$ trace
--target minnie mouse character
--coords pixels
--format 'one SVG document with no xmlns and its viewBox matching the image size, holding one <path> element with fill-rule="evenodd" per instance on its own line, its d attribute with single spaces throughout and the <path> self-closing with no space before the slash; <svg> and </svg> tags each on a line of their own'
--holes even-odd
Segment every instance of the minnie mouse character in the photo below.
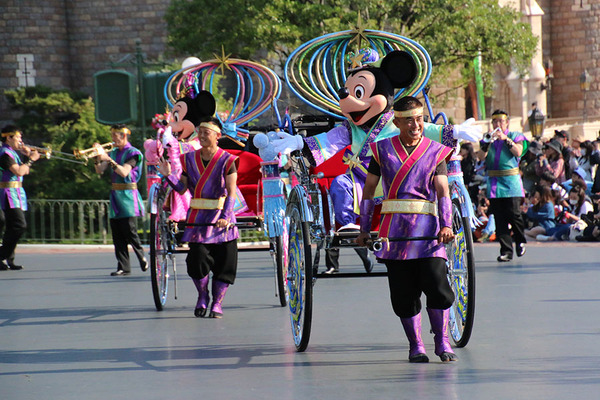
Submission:
<svg viewBox="0 0 600 400">
<path fill-rule="evenodd" d="M 372 156 L 369 144 L 399 134 L 399 130 L 393 125 L 393 115 L 394 90 L 409 87 L 418 74 L 417 66 L 412 56 L 405 51 L 393 51 L 381 59 L 379 67 L 374 63 L 351 70 L 344 86 L 338 90 L 340 110 L 347 119 L 330 131 L 310 137 L 293 136 L 283 132 L 278 133 L 280 138 L 272 143 L 274 151 L 285 154 L 300 149 L 313 165 L 319 165 L 350 145 L 343 158 L 348 167 L 348 172 L 335 178 L 330 187 L 330 191 L 334 206 L 336 224 L 343 229 L 360 229 L 355 223 L 359 213 L 359 203 L 361 199 L 368 166 Z M 479 140 L 481 133 L 480 128 L 470 127 L 470 120 L 461 125 L 443 125 L 425 124 L 424 136 L 450 147 L 455 147 L 458 139 Z M 383 192 L 380 185 L 376 193 L 376 202 L 382 202 Z M 366 57 L 372 59 L 378 57 L 375 51 L 366 51 Z M 368 269 L 366 254 L 360 255 Z"/>
</svg>

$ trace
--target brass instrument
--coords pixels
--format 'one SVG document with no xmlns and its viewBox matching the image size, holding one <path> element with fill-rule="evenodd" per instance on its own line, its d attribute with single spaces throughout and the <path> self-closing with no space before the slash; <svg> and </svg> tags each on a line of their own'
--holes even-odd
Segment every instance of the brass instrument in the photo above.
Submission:
<svg viewBox="0 0 600 400">
<path fill-rule="evenodd" d="M 482 141 L 485 143 L 490 143 L 494 141 L 495 139 L 493 136 L 496 131 L 501 131 L 501 129 L 499 127 L 490 132 L 485 133 L 483 136 Z"/>
<path fill-rule="evenodd" d="M 54 151 L 51 147 L 41 147 L 24 144 L 23 143 L 23 147 L 33 150 L 37 151 L 40 155 L 40 156 L 44 157 L 49 160 L 51 158 L 64 161 L 80 164 L 87 164 L 85 162 L 75 159 L 74 155 L 58 151 Z"/>
<path fill-rule="evenodd" d="M 41 156 L 47 158 L 45 159 L 50 159 L 52 156 L 52 149 L 49 147 L 46 148 L 23 144 L 23 147 L 28 148 L 28 149 L 37 151 L 40 155 Z"/>
<path fill-rule="evenodd" d="M 85 160 L 86 164 L 88 159 L 96 157 L 100 154 L 99 153 L 95 146 L 84 150 L 76 149 L 73 152 L 73 153 L 77 159 Z M 101 145 L 102 148 L 107 152 L 112 150 L 114 146 L 114 142 L 109 142 Z"/>
</svg>

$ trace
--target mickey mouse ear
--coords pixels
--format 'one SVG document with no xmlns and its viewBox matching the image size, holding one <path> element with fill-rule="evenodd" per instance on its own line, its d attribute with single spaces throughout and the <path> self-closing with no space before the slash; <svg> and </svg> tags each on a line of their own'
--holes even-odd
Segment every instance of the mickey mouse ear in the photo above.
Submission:
<svg viewBox="0 0 600 400">
<path fill-rule="evenodd" d="M 204 117 L 207 116 L 214 116 L 216 109 L 216 102 L 212 94 L 206 90 L 202 90 L 197 94 L 196 99 L 200 116 Z"/>
<path fill-rule="evenodd" d="M 386 55 L 381 62 L 380 70 L 388 77 L 394 88 L 405 88 L 409 86 L 417 76 L 418 72 L 416 63 L 413 58 L 408 52 L 396 50 Z"/>
</svg>

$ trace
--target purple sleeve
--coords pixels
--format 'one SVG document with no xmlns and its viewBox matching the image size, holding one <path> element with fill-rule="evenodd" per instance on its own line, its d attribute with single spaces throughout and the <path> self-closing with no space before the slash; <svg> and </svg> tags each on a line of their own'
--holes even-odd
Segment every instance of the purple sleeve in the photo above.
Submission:
<svg viewBox="0 0 600 400">
<path fill-rule="evenodd" d="M 305 138 L 305 145 L 309 150 L 312 155 L 316 165 L 319 165 L 352 143 L 352 139 L 349 124 L 345 121 L 342 124 L 326 132 L 313 136 Z"/>
</svg>

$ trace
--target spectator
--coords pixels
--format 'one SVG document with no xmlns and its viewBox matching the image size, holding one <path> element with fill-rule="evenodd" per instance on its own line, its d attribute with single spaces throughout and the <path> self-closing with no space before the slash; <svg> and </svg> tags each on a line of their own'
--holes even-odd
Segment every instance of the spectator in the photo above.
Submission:
<svg viewBox="0 0 600 400">
<path fill-rule="evenodd" d="M 573 151 L 573 148 L 569 146 L 569 136 L 567 131 L 563 130 L 555 130 L 555 135 L 553 139 L 559 142 L 561 146 L 561 151 L 565 166 L 565 179 L 569 179 L 571 176 L 571 174 L 577 166 L 576 158 L 572 155 Z"/>
<path fill-rule="evenodd" d="M 576 159 L 578 167 L 576 168 L 581 168 L 585 172 L 585 176 L 583 176 L 583 180 L 591 182 L 593 178 L 594 166 L 592 163 L 592 155 L 594 151 L 594 145 L 591 141 L 587 140 L 580 144 L 578 151 L 579 155 Z M 574 155 L 576 154 L 574 150 Z"/>
<path fill-rule="evenodd" d="M 563 187 L 568 191 L 573 187 L 578 186 L 583 187 L 587 195 L 590 195 L 593 183 L 593 182 L 583 178 L 588 174 L 583 168 L 579 167 L 573 171 L 572 178 L 562 183 L 561 187 Z"/>
<path fill-rule="evenodd" d="M 560 185 L 556 184 L 556 179 L 553 174 L 548 171 L 543 172 L 540 177 L 539 185 L 544 186 L 549 186 L 556 194 L 556 198 L 560 200 L 554 203 L 556 204 L 561 204 L 568 207 L 568 192 L 565 188 Z"/>
<path fill-rule="evenodd" d="M 577 241 L 590 242 L 595 242 L 600 241 L 600 200 L 600 195 L 594 195 L 592 196 L 595 207 L 595 214 L 593 215 L 588 214 L 587 216 L 582 215 L 582 219 L 587 223 L 587 227 L 583 231 L 581 235 L 575 238 Z"/>
<path fill-rule="evenodd" d="M 571 226 L 579 221 L 590 212 L 593 214 L 593 206 L 591 202 L 587 200 L 587 197 L 584 189 L 580 186 L 574 186 L 569 192 L 569 201 L 571 212 L 564 212 L 564 221 L 557 226 L 552 235 L 538 235 L 537 240 L 545 241 L 562 240 L 569 240 L 569 234 Z"/>
<path fill-rule="evenodd" d="M 459 156 L 462 156 L 461 167 L 463 174 L 464 183 L 468 190 L 473 205 L 478 204 L 479 186 L 485 179 L 477 174 L 475 167 L 477 160 L 473 146 L 469 141 L 461 144 Z"/>
<path fill-rule="evenodd" d="M 531 194 L 541 178 L 536 174 L 536 163 L 537 159 L 542 153 L 542 145 L 540 141 L 535 140 L 530 142 L 528 150 L 520 161 L 519 167 L 521 171 L 524 190 L 526 195 Z"/>
<path fill-rule="evenodd" d="M 495 222 L 494 215 L 488 213 L 490 201 L 483 195 L 480 199 L 478 205 L 476 214 L 478 219 L 485 225 L 477 228 L 474 234 L 478 242 L 484 242 L 491 241 L 495 240 Z"/>
<path fill-rule="evenodd" d="M 600 194 L 600 167 L 598 166 L 600 163 L 600 135 L 597 140 L 593 142 L 593 151 L 590 159 L 592 164 L 596 167 L 596 170 L 594 176 L 592 188 L 591 190 L 592 194 Z"/>
<path fill-rule="evenodd" d="M 538 159 L 536 166 L 536 172 L 538 176 L 541 176 L 543 172 L 548 171 L 552 173 L 556 179 L 556 183 L 560 184 L 565 181 L 565 165 L 562 154 L 562 145 L 556 140 L 554 139 L 545 144 L 543 153 Z"/>
<path fill-rule="evenodd" d="M 534 191 L 533 196 L 531 196 L 531 204 L 526 213 L 529 220 L 533 222 L 534 226 L 529 229 L 525 229 L 525 235 L 534 240 L 538 235 L 549 234 L 553 233 L 556 226 L 555 217 L 554 205 L 552 201 L 552 194 L 551 189 L 547 186 L 537 186 Z"/>
</svg>

